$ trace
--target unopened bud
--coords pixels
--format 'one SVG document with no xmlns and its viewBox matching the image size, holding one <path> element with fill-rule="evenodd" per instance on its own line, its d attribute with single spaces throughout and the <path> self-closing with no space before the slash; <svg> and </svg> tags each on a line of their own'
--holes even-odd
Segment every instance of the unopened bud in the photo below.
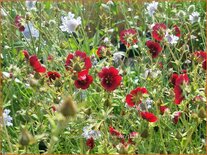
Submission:
<svg viewBox="0 0 207 155">
<path fill-rule="evenodd" d="M 206 117 L 206 113 L 204 108 L 203 107 L 199 110 L 198 115 L 201 119 L 207 118 Z"/>
<path fill-rule="evenodd" d="M 77 63 L 76 63 L 73 68 L 75 71 L 80 72 L 81 70 L 81 68 L 79 64 Z"/>
<path fill-rule="evenodd" d="M 30 144 L 32 140 L 32 136 L 27 129 L 23 128 L 21 132 L 20 139 L 19 140 L 19 144 L 23 146 L 26 146 Z"/>
<path fill-rule="evenodd" d="M 71 116 L 75 116 L 77 112 L 77 108 L 76 104 L 75 104 L 70 96 L 68 96 L 64 101 L 60 107 L 60 110 L 59 110 L 62 115 L 66 117 Z"/>
</svg>

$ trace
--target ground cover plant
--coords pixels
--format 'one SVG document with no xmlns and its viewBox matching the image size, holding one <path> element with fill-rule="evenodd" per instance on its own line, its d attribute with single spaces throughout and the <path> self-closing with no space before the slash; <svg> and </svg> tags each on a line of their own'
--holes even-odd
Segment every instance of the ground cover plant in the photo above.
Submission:
<svg viewBox="0 0 207 155">
<path fill-rule="evenodd" d="M 153 153 L 164 154 L 206 154 L 206 99 L 205 95 L 206 73 L 206 1 L 164 1 L 160 2 L 152 1 L 110 1 L 62 1 L 58 2 L 38 1 L 1 2 L 1 36 L 2 100 L 3 104 L 1 121 L 2 141 L 2 153 L 12 153 L 19 154 L 24 153 L 37 154 L 41 153 L 64 154 L 149 154 Z"/>
</svg>

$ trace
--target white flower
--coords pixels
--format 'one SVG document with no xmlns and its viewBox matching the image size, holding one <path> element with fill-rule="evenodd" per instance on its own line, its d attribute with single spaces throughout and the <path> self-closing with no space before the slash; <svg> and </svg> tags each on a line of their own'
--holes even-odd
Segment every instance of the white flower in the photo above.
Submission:
<svg viewBox="0 0 207 155">
<path fill-rule="evenodd" d="M 91 131 L 91 126 L 87 126 L 83 128 L 83 132 L 82 136 L 87 139 L 91 138 L 91 137 L 95 140 L 99 138 L 101 136 L 100 131 L 92 130 Z"/>
<path fill-rule="evenodd" d="M 36 1 L 32 0 L 27 0 L 25 3 L 27 10 L 31 10 L 36 9 Z"/>
<path fill-rule="evenodd" d="M 179 39 L 180 38 L 174 35 L 170 34 L 167 32 L 165 36 L 165 38 L 168 42 L 168 43 L 172 44 L 176 44 L 178 41 Z"/>
<path fill-rule="evenodd" d="M 191 63 L 191 61 L 187 59 L 184 63 L 189 64 Z"/>
<path fill-rule="evenodd" d="M 3 117 L 4 123 L 6 126 L 13 126 L 12 120 L 13 120 L 11 116 L 9 115 L 10 111 L 9 109 L 4 109 L 3 113 Z"/>
<path fill-rule="evenodd" d="M 154 16 L 153 15 L 157 9 L 158 5 L 158 2 L 153 1 L 153 2 L 148 4 L 147 9 L 150 16 Z"/>
<path fill-rule="evenodd" d="M 132 8 L 128 8 L 128 12 L 130 12 L 134 10 Z"/>
<path fill-rule="evenodd" d="M 103 41 L 104 43 L 108 43 L 109 42 L 109 38 L 107 37 L 105 37 Z"/>
<path fill-rule="evenodd" d="M 3 8 L 1 8 L 1 14 L 3 17 L 7 16 L 7 14 Z"/>
<path fill-rule="evenodd" d="M 112 29 L 109 29 L 108 31 L 109 33 L 113 33 L 114 31 L 113 27 Z"/>
<path fill-rule="evenodd" d="M 3 76 L 6 78 L 10 78 L 11 76 L 11 74 L 7 72 L 2 72 Z"/>
<path fill-rule="evenodd" d="M 112 5 L 113 7 L 114 4 L 112 0 L 110 0 L 105 4 L 110 5 Z"/>
<path fill-rule="evenodd" d="M 198 22 L 200 21 L 200 17 L 198 12 L 194 12 L 189 16 L 189 20 L 193 25 L 193 23 Z"/>
<path fill-rule="evenodd" d="M 71 33 L 76 31 L 74 30 L 78 27 L 77 26 L 81 24 L 81 17 L 77 17 L 77 19 L 74 18 L 75 15 L 70 12 L 69 11 L 68 16 L 62 17 L 61 16 L 62 24 L 60 27 L 60 29 L 64 32 L 66 32 Z"/>
<path fill-rule="evenodd" d="M 30 21 L 25 27 L 25 30 L 23 32 L 24 37 L 27 39 L 31 39 L 31 37 L 38 38 L 39 36 L 39 32 Z"/>
</svg>

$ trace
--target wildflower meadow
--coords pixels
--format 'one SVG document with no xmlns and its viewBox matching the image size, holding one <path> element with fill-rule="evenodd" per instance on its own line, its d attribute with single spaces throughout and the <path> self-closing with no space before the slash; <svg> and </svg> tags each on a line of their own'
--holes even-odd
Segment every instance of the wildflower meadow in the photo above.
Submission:
<svg viewBox="0 0 207 155">
<path fill-rule="evenodd" d="M 90 0 L 86 1 L 82 0 L 58 1 L 36 1 L 1 1 L 1 91 L 2 113 L 0 121 L 2 134 L 1 139 L 1 154 L 8 154 L 128 154 L 206 154 L 206 71 L 207 67 L 206 38 L 206 0 L 165 1 L 129 0 Z"/>
</svg>

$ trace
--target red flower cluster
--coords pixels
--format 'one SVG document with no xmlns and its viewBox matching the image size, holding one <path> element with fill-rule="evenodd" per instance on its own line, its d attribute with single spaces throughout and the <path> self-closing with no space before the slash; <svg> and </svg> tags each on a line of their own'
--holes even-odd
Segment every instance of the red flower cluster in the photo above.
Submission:
<svg viewBox="0 0 207 155">
<path fill-rule="evenodd" d="M 160 108 L 159 106 L 160 112 L 162 115 L 168 110 L 170 109 L 168 107 L 163 105 L 164 106 L 160 106 Z"/>
<path fill-rule="evenodd" d="M 86 142 L 86 145 L 90 148 L 88 149 L 93 149 L 95 145 L 93 137 L 89 138 L 88 138 Z"/>
<path fill-rule="evenodd" d="M 98 75 L 101 80 L 101 84 L 104 88 L 104 89 L 108 91 L 112 91 L 114 90 L 120 85 L 122 78 L 119 74 L 119 72 L 116 68 L 112 67 L 105 67 L 101 70 L 102 71 L 98 73 Z"/>
<path fill-rule="evenodd" d="M 127 142 L 126 142 L 124 137 L 123 134 L 122 134 L 118 131 L 112 127 L 110 125 L 109 130 L 110 134 L 113 136 L 115 136 L 120 139 L 120 141 L 124 146 L 128 146 L 128 144 L 134 144 L 134 139 L 137 138 L 138 134 L 138 132 L 132 132 L 127 136 L 128 138 Z"/>
<path fill-rule="evenodd" d="M 190 84 L 189 83 L 189 79 L 187 74 L 180 74 L 182 75 L 178 75 L 175 81 L 174 89 L 175 97 L 174 103 L 176 104 L 180 104 L 184 98 L 183 94 L 182 85 Z"/>
<path fill-rule="evenodd" d="M 110 134 L 115 136 L 119 138 L 123 138 L 124 136 L 118 131 L 112 127 L 110 125 L 109 130 Z"/>
<path fill-rule="evenodd" d="M 170 78 L 170 80 L 173 85 L 174 87 L 176 83 L 176 81 L 177 77 L 178 79 L 178 74 L 177 73 L 173 73 Z"/>
<path fill-rule="evenodd" d="M 146 42 L 146 44 L 149 49 L 150 54 L 151 52 L 152 58 L 156 58 L 162 50 L 162 49 L 159 43 L 149 40 Z"/>
<path fill-rule="evenodd" d="M 96 53 L 99 58 L 102 58 L 108 55 L 110 55 L 110 52 L 107 47 L 103 46 L 100 46 L 97 51 Z"/>
<path fill-rule="evenodd" d="M 120 41 L 128 47 L 133 45 L 137 43 L 138 42 L 137 37 L 137 33 L 135 29 L 126 29 L 128 30 L 124 30 L 120 32 Z"/>
<path fill-rule="evenodd" d="M 84 70 L 78 73 L 78 79 L 74 81 L 76 82 L 74 83 L 76 87 L 76 88 L 87 89 L 89 86 L 93 81 L 93 77 L 92 76 L 88 74 L 88 70 Z"/>
<path fill-rule="evenodd" d="M 36 72 L 41 73 L 45 73 L 46 72 L 46 68 L 41 64 L 36 55 L 33 55 L 29 57 L 30 64 Z"/>
<path fill-rule="evenodd" d="M 177 124 L 180 116 L 181 116 L 182 112 L 178 111 L 179 112 L 175 112 L 173 118 L 173 123 L 176 124 Z"/>
<path fill-rule="evenodd" d="M 149 122 L 156 122 L 157 121 L 157 117 L 152 113 L 148 112 L 144 111 L 146 112 L 141 112 L 141 117 Z"/>
<path fill-rule="evenodd" d="M 61 77 L 61 76 L 58 72 L 54 71 L 51 71 L 47 72 L 47 76 L 49 79 L 51 83 L 53 79 L 54 80 L 55 80 Z"/>
<path fill-rule="evenodd" d="M 207 67 L 207 52 L 202 51 L 198 51 L 193 54 L 196 56 L 196 57 L 198 61 L 198 62 L 202 63 L 202 67 L 205 71 Z"/>
<path fill-rule="evenodd" d="M 129 93 L 126 97 L 126 102 L 129 107 L 134 107 L 136 104 L 140 104 L 141 103 L 142 95 L 148 93 L 147 89 L 142 87 L 137 87 L 137 88 L 131 91 L 130 94 Z"/>
<path fill-rule="evenodd" d="M 92 66 L 92 64 L 90 59 L 91 58 L 87 56 L 85 52 L 77 51 L 73 54 L 69 54 L 67 57 L 66 61 L 65 66 L 68 71 L 69 68 L 72 72 L 74 70 L 78 72 L 79 72 L 84 69 L 85 69 L 89 70 Z"/>
<path fill-rule="evenodd" d="M 173 28 L 174 28 L 173 31 L 175 35 L 175 36 L 180 37 L 181 36 L 181 32 L 178 26 L 176 25 L 174 25 Z"/>
<path fill-rule="evenodd" d="M 18 31 L 22 32 L 26 29 L 25 28 L 22 23 L 22 21 L 23 17 L 18 15 L 15 17 L 15 26 L 20 30 Z"/>
<path fill-rule="evenodd" d="M 162 23 L 158 23 L 154 25 L 152 29 L 152 36 L 155 40 L 160 41 L 164 38 L 166 29 L 167 29 L 166 25 Z"/>
</svg>

